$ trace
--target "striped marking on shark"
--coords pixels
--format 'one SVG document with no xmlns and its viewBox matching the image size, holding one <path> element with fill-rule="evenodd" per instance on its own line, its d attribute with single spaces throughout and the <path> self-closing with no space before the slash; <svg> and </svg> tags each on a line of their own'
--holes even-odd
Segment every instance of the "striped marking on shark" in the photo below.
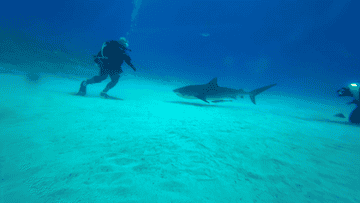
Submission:
<svg viewBox="0 0 360 203">
<path fill-rule="evenodd" d="M 237 96 L 249 95 L 251 100 L 256 105 L 255 96 L 272 87 L 276 85 L 277 84 L 272 84 L 267 86 L 256 89 L 250 92 L 247 92 L 241 89 L 235 89 L 224 87 L 222 87 L 218 86 L 217 82 L 217 78 L 213 78 L 209 83 L 200 85 L 191 85 L 183 87 L 174 90 L 172 91 L 182 98 L 191 99 L 199 99 L 209 104 L 208 100 L 217 101 L 231 98 L 232 99 L 236 99 Z"/>
</svg>

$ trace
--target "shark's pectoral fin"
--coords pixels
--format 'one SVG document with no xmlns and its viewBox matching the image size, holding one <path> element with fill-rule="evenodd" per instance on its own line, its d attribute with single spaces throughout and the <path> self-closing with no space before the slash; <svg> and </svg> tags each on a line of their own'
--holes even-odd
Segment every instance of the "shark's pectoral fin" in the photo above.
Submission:
<svg viewBox="0 0 360 203">
<path fill-rule="evenodd" d="M 196 98 L 200 99 L 205 102 L 208 103 L 209 103 L 206 99 L 206 97 L 201 95 L 200 96 L 196 96 Z"/>
</svg>

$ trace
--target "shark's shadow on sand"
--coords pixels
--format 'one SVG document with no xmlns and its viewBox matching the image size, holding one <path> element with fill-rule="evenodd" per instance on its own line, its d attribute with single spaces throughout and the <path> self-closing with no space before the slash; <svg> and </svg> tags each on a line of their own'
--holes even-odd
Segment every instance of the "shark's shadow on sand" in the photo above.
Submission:
<svg viewBox="0 0 360 203">
<path fill-rule="evenodd" d="M 178 104 L 193 106 L 199 107 L 212 108 L 238 108 L 234 106 L 223 106 L 217 105 L 207 104 L 203 104 L 191 102 L 174 101 L 173 101 L 166 101 L 164 102 Z"/>
<path fill-rule="evenodd" d="M 330 123 L 344 125 L 358 127 L 360 127 L 360 124 L 357 124 L 351 123 L 347 121 L 338 121 L 327 119 L 326 119 L 306 118 L 297 116 L 290 116 L 292 117 L 300 120 L 309 121 L 321 122 L 326 123 Z M 232 106 L 223 106 L 207 104 L 203 104 L 190 102 L 172 101 L 166 101 L 164 102 L 171 103 L 185 105 L 200 107 L 211 108 L 228 108 L 237 109 L 240 107 Z M 278 113 L 277 115 L 279 115 Z"/>
<path fill-rule="evenodd" d="M 309 118 L 305 118 L 294 116 L 293 117 L 300 120 L 311 121 L 321 122 L 328 123 L 332 123 L 336 124 L 345 125 L 357 127 L 360 127 L 360 124 L 351 123 L 347 121 L 338 121 L 327 119 L 321 119 Z"/>
</svg>

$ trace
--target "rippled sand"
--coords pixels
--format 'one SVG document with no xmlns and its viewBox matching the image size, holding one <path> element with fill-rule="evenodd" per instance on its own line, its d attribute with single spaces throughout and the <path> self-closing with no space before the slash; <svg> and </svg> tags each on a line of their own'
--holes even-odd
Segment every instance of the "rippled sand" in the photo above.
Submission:
<svg viewBox="0 0 360 203">
<path fill-rule="evenodd" d="M 301 101 L 283 96 L 267 94 L 257 96 L 257 105 L 253 105 L 248 97 L 230 103 L 208 104 L 195 100 L 185 100 L 170 92 L 176 86 L 165 86 L 155 82 L 120 79 L 119 83 L 109 94 L 125 99 L 120 101 L 102 99 L 96 96 L 105 86 L 108 81 L 88 87 L 88 97 L 77 97 L 68 94 L 78 90 L 80 82 L 63 78 L 46 77 L 37 84 L 28 84 L 19 76 L 2 74 L 0 78 L 0 202 L 117 202 L 164 202 L 168 203 L 205 202 L 359 202 L 360 174 L 360 130 L 358 126 L 346 125 L 346 119 L 333 117 L 337 113 L 341 112 L 348 116 L 348 112 L 341 111 L 336 107 L 315 102 Z"/>
</svg>

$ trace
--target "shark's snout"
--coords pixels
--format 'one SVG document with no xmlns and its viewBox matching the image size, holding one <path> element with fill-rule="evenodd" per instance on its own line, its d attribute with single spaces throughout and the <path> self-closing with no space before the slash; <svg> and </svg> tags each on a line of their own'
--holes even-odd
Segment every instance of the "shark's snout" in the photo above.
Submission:
<svg viewBox="0 0 360 203">
<path fill-rule="evenodd" d="M 185 93 L 183 89 L 181 88 L 176 88 L 178 89 L 174 89 L 173 92 L 177 94 L 184 94 Z"/>
<path fill-rule="evenodd" d="M 189 95 L 189 93 L 185 91 L 184 90 L 183 88 L 179 88 L 172 91 L 178 96 L 184 98 L 188 98 L 188 100 L 191 95 Z"/>
<path fill-rule="evenodd" d="M 174 89 L 173 92 L 177 95 L 181 97 L 182 95 L 179 90 L 180 89 Z"/>
</svg>

